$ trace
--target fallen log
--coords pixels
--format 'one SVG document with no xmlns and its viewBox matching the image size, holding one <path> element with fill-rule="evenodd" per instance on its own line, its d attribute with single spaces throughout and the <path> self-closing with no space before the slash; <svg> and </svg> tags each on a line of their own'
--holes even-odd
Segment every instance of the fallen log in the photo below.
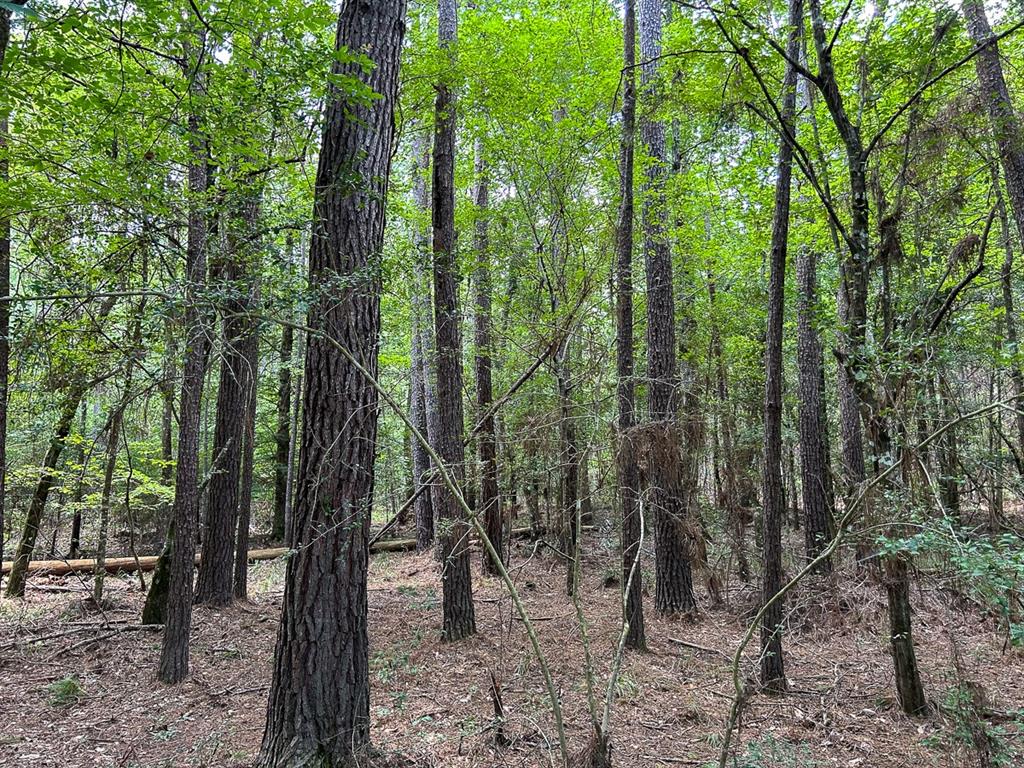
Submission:
<svg viewBox="0 0 1024 768">
<path fill-rule="evenodd" d="M 72 559 L 70 560 L 35 560 L 28 562 L 28 573 L 56 576 L 63 576 L 78 572 L 85 573 L 92 573 L 97 565 L 95 559 Z M 124 573 L 132 573 L 138 570 L 145 572 L 155 569 L 159 556 L 144 556 L 137 559 L 133 557 L 105 558 L 104 571 L 109 574 Z M 382 539 L 371 543 L 371 553 L 412 551 L 416 549 L 416 539 Z M 249 550 L 248 558 L 249 562 L 274 560 L 283 556 L 289 551 L 286 547 Z M 512 538 L 525 537 L 534 534 L 530 527 L 518 527 L 511 530 Z M 13 565 L 13 561 L 3 561 L 0 574 L 8 575 Z M 195 561 L 198 566 L 202 552 L 196 554 Z M 584 530 L 590 530 L 590 526 L 584 526 Z"/>
<path fill-rule="evenodd" d="M 96 568 L 96 561 L 92 559 L 75 559 L 71 560 L 31 560 L 28 565 L 28 573 L 61 576 L 77 572 L 91 573 Z M 148 571 L 155 569 L 159 556 L 138 557 L 137 563 L 135 557 L 107 558 L 104 565 L 105 572 L 109 574 L 119 573 L 131 573 L 137 570 Z M 376 542 L 371 549 L 372 552 L 394 552 L 415 550 L 416 544 L 415 539 L 389 539 Z M 264 549 L 250 550 L 248 557 L 249 562 L 273 560 L 285 555 L 290 550 L 282 547 Z M 13 565 L 13 561 L 3 561 L 1 574 L 8 575 Z M 197 553 L 195 559 L 197 566 L 200 561 L 201 553 Z"/>
</svg>

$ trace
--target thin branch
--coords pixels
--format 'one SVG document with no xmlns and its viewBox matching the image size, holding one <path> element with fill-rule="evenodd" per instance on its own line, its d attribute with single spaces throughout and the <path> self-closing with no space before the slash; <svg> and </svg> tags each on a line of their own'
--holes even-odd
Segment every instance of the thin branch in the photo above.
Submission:
<svg viewBox="0 0 1024 768">
<path fill-rule="evenodd" d="M 899 118 L 905 112 L 919 100 L 929 88 L 976 57 L 982 51 L 1017 32 L 1024 26 L 1024 21 L 1020 21 L 1003 32 L 980 44 L 960 59 L 945 68 L 920 86 L 909 99 L 894 112 L 868 144 L 864 154 L 868 156 L 876 147 L 883 137 Z"/>
</svg>

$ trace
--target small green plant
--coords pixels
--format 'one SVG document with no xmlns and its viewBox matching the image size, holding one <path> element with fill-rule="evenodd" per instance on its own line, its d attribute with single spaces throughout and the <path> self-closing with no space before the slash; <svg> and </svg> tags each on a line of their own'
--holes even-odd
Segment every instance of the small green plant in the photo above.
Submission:
<svg viewBox="0 0 1024 768">
<path fill-rule="evenodd" d="M 639 697 L 641 690 L 640 685 L 630 673 L 624 670 L 619 675 L 615 682 L 615 688 L 616 698 L 625 701 L 634 701 Z"/>
<path fill-rule="evenodd" d="M 1013 747 L 1011 737 L 1024 728 L 1020 715 L 1008 725 L 993 725 L 984 718 L 983 697 L 976 688 L 964 683 L 948 690 L 942 704 L 942 710 L 951 717 L 954 725 L 947 741 L 977 753 L 982 764 L 998 768 L 1005 768 L 1020 765 L 1021 754 Z M 945 746 L 941 739 L 933 737 L 929 746 L 940 748 Z"/>
<path fill-rule="evenodd" d="M 736 768 L 818 768 L 821 764 L 813 758 L 807 745 L 801 744 L 795 744 L 769 736 L 762 738 L 747 744 L 742 755 L 736 759 L 735 764 Z"/>
<path fill-rule="evenodd" d="M 77 678 L 69 676 L 50 684 L 47 689 L 48 695 L 48 702 L 51 706 L 58 707 L 65 707 L 70 706 L 78 702 L 84 694 L 84 690 L 81 683 Z"/>
</svg>

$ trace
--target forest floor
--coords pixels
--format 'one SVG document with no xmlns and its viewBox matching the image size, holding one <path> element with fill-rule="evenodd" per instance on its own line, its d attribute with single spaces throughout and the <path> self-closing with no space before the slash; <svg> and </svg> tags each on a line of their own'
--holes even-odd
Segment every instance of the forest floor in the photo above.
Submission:
<svg viewBox="0 0 1024 768">
<path fill-rule="evenodd" d="M 143 601 L 137 578 L 108 578 L 111 603 L 104 618 L 83 606 L 84 587 L 76 577 L 32 580 L 26 601 L 0 600 L 0 766 L 240 766 L 252 764 L 261 740 L 282 589 L 283 565 L 279 561 L 251 566 L 252 601 L 221 611 L 197 608 L 193 625 L 192 674 L 186 683 L 169 689 L 155 681 L 160 634 L 133 628 Z M 887 652 L 884 587 L 845 568 L 833 590 L 801 591 L 789 604 L 790 628 L 784 639 L 790 692 L 778 697 L 753 696 L 743 711 L 736 767 L 1024 766 L 1024 653 L 1005 647 L 997 625 L 947 586 L 925 583 L 914 589 L 915 637 L 926 690 L 935 707 L 929 716 L 911 720 L 895 706 L 892 670 Z M 384 751 L 399 751 L 423 766 L 546 766 L 558 763 L 556 736 L 541 673 L 500 581 L 475 574 L 478 635 L 462 643 L 441 644 L 438 568 L 429 554 L 382 554 L 372 559 L 369 596 L 371 641 L 372 739 Z M 647 612 L 648 654 L 627 654 L 618 683 L 611 727 L 614 766 L 703 766 L 716 757 L 732 691 L 729 661 L 757 599 L 754 585 L 727 584 L 725 604 L 711 608 L 705 593 L 697 619 L 668 621 Z M 512 568 L 561 692 L 571 750 L 581 749 L 589 735 L 583 655 L 575 610 L 564 594 L 564 565 L 551 554 L 538 554 L 524 541 L 514 551 Z M 588 537 L 582 591 L 601 699 L 619 629 L 619 587 L 604 581 L 615 572 L 614 539 L 596 532 Z M 491 686 L 492 671 L 500 683 L 505 711 L 505 746 L 496 747 Z M 743 674 L 753 674 L 757 651 L 755 638 Z"/>
</svg>

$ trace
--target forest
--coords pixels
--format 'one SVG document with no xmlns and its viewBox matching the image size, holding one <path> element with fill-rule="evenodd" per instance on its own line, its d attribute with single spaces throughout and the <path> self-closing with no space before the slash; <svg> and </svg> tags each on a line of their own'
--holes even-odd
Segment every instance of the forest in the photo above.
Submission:
<svg viewBox="0 0 1024 768">
<path fill-rule="evenodd" d="M 0 765 L 49 767 L 422 768 L 434 767 L 1001 768 L 1024 765 L 1024 354 L 1018 317 L 1024 294 L 1024 1 L 999 0 L 0 0 L 0 670 Z"/>
</svg>

